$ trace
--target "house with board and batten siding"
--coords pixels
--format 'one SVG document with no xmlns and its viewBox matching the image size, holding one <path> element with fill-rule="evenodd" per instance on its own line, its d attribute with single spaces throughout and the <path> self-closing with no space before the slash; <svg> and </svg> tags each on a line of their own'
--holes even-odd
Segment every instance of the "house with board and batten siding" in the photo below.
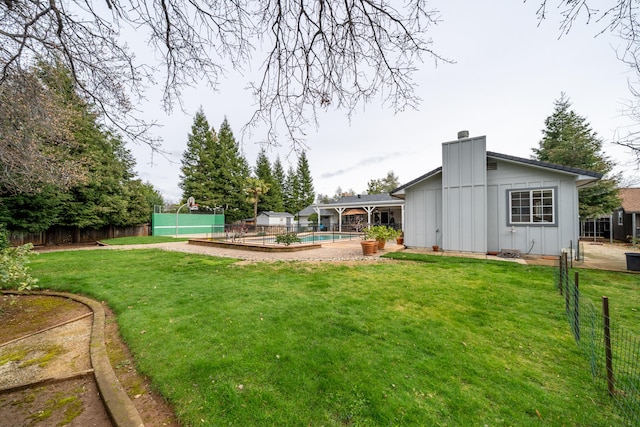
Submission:
<svg viewBox="0 0 640 427">
<path fill-rule="evenodd" d="M 578 189 L 602 178 L 600 173 L 486 151 L 486 136 L 468 138 L 468 132 L 462 131 L 456 141 L 442 143 L 442 166 L 431 171 L 393 190 L 390 195 L 404 200 L 404 242 L 407 247 L 430 248 L 435 245 L 446 251 L 486 253 L 517 251 L 523 254 L 546 255 L 559 255 L 563 249 L 577 244 L 579 231 Z"/>
</svg>

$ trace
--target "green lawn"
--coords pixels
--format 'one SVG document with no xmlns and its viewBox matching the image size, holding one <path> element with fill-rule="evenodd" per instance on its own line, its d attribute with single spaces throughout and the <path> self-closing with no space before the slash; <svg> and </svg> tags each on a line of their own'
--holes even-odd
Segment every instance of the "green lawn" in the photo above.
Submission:
<svg viewBox="0 0 640 427">
<path fill-rule="evenodd" d="M 84 294 L 107 302 L 117 314 L 122 333 L 135 355 L 137 365 L 172 404 L 184 425 L 363 426 L 394 425 L 444 426 L 549 425 L 621 425 L 621 421 L 603 387 L 592 380 L 588 364 L 573 342 L 564 313 L 564 302 L 554 289 L 554 269 L 458 258 L 417 256 L 422 262 L 397 261 L 356 264 L 259 263 L 237 266 L 233 260 L 154 250 L 89 251 L 42 253 L 30 265 L 41 287 Z M 622 275 L 610 275 L 614 287 Z"/>
<path fill-rule="evenodd" d="M 189 238 L 177 238 L 170 236 L 136 236 L 132 237 L 125 237 L 110 239 L 104 239 L 100 242 L 110 245 L 123 245 L 146 244 L 172 242 L 187 241 Z"/>
</svg>

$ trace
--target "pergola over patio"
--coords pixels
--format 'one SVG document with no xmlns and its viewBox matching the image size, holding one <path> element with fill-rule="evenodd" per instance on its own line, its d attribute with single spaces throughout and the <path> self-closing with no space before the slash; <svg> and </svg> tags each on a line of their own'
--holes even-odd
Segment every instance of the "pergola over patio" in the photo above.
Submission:
<svg viewBox="0 0 640 427">
<path fill-rule="evenodd" d="M 337 213 L 338 221 L 338 231 L 343 232 L 343 225 L 351 227 L 351 230 L 345 231 L 361 231 L 362 228 L 371 225 L 387 225 L 399 229 L 403 229 L 404 217 L 404 200 L 394 198 L 388 193 L 380 194 L 344 196 L 334 202 L 314 205 L 314 211 L 319 214 L 321 210 L 333 210 Z M 400 219 L 399 224 L 396 219 L 399 217 Z M 346 218 L 353 218 L 347 221 Z"/>
</svg>

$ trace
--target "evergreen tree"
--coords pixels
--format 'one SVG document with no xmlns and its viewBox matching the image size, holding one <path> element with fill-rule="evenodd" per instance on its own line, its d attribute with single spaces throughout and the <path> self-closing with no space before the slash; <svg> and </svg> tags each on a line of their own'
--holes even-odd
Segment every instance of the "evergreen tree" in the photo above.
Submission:
<svg viewBox="0 0 640 427">
<path fill-rule="evenodd" d="M 291 165 L 287 172 L 284 187 L 284 197 L 285 211 L 290 213 L 294 215 L 300 210 L 298 202 L 299 202 L 300 196 L 299 190 L 300 190 L 298 175 Z"/>
<path fill-rule="evenodd" d="M 312 177 L 310 171 L 308 162 L 305 151 L 302 151 L 298 159 L 297 170 L 296 172 L 298 177 L 299 191 L 297 203 L 298 209 L 301 210 L 313 203 L 315 199 L 315 194 Z"/>
<path fill-rule="evenodd" d="M 245 158 L 240 151 L 239 146 L 234 137 L 230 126 L 226 118 L 221 125 L 215 150 L 216 155 L 214 169 L 213 191 L 214 197 L 225 209 L 225 222 L 234 222 L 247 218 L 250 214 L 251 206 L 247 203 L 244 191 L 246 181 L 249 176 L 249 166 Z"/>
<path fill-rule="evenodd" d="M 12 197 L 3 197 L 1 217 L 10 218 L 7 224 L 10 229 L 17 231 L 40 232 L 57 225 L 85 228 L 97 228 L 107 225 L 132 225 L 148 222 L 150 218 L 150 207 L 143 211 L 139 209 L 140 204 L 138 191 L 142 191 L 142 187 L 131 184 L 135 176 L 133 169 L 135 162 L 120 137 L 99 124 L 99 118 L 93 111 L 92 107 L 80 98 L 70 76 L 70 72 L 57 64 L 39 63 L 37 72 L 40 82 L 56 95 L 63 108 L 75 112 L 69 116 L 68 128 L 74 144 L 66 146 L 65 161 L 70 165 L 82 165 L 82 179 L 69 186 L 51 185 L 42 187 L 40 192 L 28 197 L 22 192 Z M 7 196 L 4 186 L 0 191 L 0 195 Z"/>
<path fill-rule="evenodd" d="M 187 149 L 183 154 L 179 187 L 183 190 L 182 202 L 186 202 L 189 196 L 194 198 L 202 210 L 212 209 L 223 202 L 215 196 L 214 177 L 214 170 L 221 163 L 216 159 L 217 137 L 215 132 L 210 126 L 201 107 L 196 113 L 191 130 L 188 136 Z"/>
<path fill-rule="evenodd" d="M 271 211 L 280 212 L 283 210 L 282 195 L 282 187 L 277 183 L 273 173 L 271 165 L 264 149 L 261 149 L 257 156 L 255 171 L 256 177 L 269 187 L 269 191 L 261 196 L 257 207 L 258 211 Z"/>
<path fill-rule="evenodd" d="M 553 114 L 546 118 L 542 138 L 537 149 L 533 149 L 535 159 L 562 165 L 584 169 L 606 175 L 610 173 L 614 165 L 602 152 L 602 141 L 592 129 L 586 118 L 579 115 L 571 109 L 571 103 L 564 93 L 554 102 L 555 108 Z M 594 185 L 579 190 L 579 204 L 580 218 L 585 219 L 594 218 L 604 214 L 608 214 L 621 205 L 617 191 L 617 179 L 613 177 L 605 177 Z"/>
<path fill-rule="evenodd" d="M 273 164 L 273 170 L 272 174 L 274 181 L 274 187 L 272 190 L 278 199 L 276 201 L 278 209 L 273 211 L 286 211 L 285 202 L 285 189 L 286 175 L 279 156 L 277 156 L 275 161 Z"/>
</svg>

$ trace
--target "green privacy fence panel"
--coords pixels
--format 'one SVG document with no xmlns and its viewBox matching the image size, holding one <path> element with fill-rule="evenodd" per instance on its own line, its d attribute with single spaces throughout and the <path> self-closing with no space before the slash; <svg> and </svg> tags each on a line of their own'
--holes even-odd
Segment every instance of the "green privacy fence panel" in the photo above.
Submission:
<svg viewBox="0 0 640 427">
<path fill-rule="evenodd" d="M 224 232 L 224 214 L 188 214 L 154 213 L 152 216 L 152 234 L 156 236 L 177 235 L 202 234 L 207 234 Z"/>
</svg>

